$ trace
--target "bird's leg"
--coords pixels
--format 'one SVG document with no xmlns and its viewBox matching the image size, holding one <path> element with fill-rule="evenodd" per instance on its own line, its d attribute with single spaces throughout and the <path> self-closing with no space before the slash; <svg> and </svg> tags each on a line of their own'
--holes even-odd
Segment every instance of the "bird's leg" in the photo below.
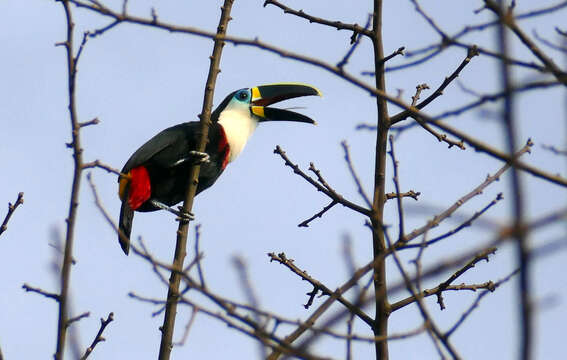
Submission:
<svg viewBox="0 0 567 360">
<path fill-rule="evenodd" d="M 209 154 L 205 153 L 206 152 L 194 151 L 189 151 L 190 155 L 194 156 L 196 158 L 192 160 L 194 160 L 194 164 L 200 164 L 209 162 Z"/>
<path fill-rule="evenodd" d="M 191 212 L 183 211 L 183 207 L 181 206 L 178 207 L 178 210 L 171 207 L 156 200 L 152 199 L 151 201 L 150 199 L 151 204 L 156 207 L 170 212 L 178 216 L 178 220 L 183 221 L 187 221 L 194 220 L 195 216 Z"/>
</svg>

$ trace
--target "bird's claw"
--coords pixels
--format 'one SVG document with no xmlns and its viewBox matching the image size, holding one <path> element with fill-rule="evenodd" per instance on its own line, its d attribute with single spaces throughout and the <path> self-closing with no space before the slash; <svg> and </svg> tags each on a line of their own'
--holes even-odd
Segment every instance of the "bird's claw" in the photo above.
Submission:
<svg viewBox="0 0 567 360">
<path fill-rule="evenodd" d="M 208 163 L 210 161 L 210 157 L 208 153 L 197 151 L 190 151 L 190 155 L 196 157 L 195 161 L 195 165 L 196 164 Z"/>
<path fill-rule="evenodd" d="M 183 207 L 181 206 L 176 207 L 178 208 L 176 215 L 179 216 L 175 219 L 178 221 L 186 222 L 191 221 L 195 219 L 195 215 L 192 213 L 188 211 L 184 211 Z"/>
</svg>

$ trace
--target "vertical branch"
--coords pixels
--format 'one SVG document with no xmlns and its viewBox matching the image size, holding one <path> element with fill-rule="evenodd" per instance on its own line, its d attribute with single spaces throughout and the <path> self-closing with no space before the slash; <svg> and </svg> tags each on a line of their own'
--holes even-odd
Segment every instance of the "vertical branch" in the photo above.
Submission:
<svg viewBox="0 0 567 360">
<path fill-rule="evenodd" d="M 387 135 L 390 127 L 387 105 L 385 98 L 377 96 L 377 127 L 374 187 L 374 194 L 372 208 L 373 212 L 371 220 L 373 230 L 373 259 L 383 259 L 375 263 L 373 279 L 375 295 L 375 321 L 373 329 L 375 337 L 384 337 L 388 336 L 388 319 L 390 312 L 390 305 L 387 298 L 386 281 L 386 269 L 383 254 L 386 248 L 383 226 L 383 212 L 385 200 L 385 173 L 387 149 Z M 374 6 L 372 36 L 374 54 L 376 90 L 385 92 L 385 87 L 384 56 L 382 36 L 382 0 L 374 0 Z M 388 359 L 388 341 L 375 342 L 376 359 Z"/>
<path fill-rule="evenodd" d="M 532 347 L 532 322 L 530 298 L 530 294 L 531 288 L 529 280 L 529 250 L 527 242 L 527 237 L 523 227 L 524 207 L 523 194 L 518 171 L 515 165 L 516 158 L 512 157 L 511 163 L 512 167 L 511 171 L 513 215 L 513 232 L 516 243 L 516 254 L 519 265 L 520 272 L 519 277 L 520 284 L 519 289 L 519 293 L 521 312 L 521 337 L 520 341 L 521 347 L 521 359 L 526 360 L 531 359 Z M 507 61 L 501 60 L 501 82 L 505 95 L 503 106 L 503 116 L 508 153 L 513 154 L 516 148 L 517 138 L 514 115 L 514 94 L 510 68 Z M 505 23 L 506 19 L 503 17 L 512 16 L 512 7 L 507 9 L 504 1 L 499 0 L 500 12 L 504 16 L 500 18 L 500 24 L 498 28 L 498 40 L 500 49 L 504 59 L 508 59 L 509 51 L 508 35 Z"/>
<path fill-rule="evenodd" d="M 67 40 L 61 44 L 65 47 L 66 51 L 68 74 L 69 114 L 70 112 L 72 142 L 67 146 L 73 150 L 74 168 L 68 216 L 66 220 L 67 225 L 63 260 L 60 275 L 60 293 L 58 299 L 59 306 L 58 313 L 57 346 L 55 356 L 55 360 L 62 360 L 64 356 L 67 329 L 68 325 L 68 314 L 67 314 L 70 277 L 70 272 L 73 260 L 72 256 L 74 237 L 74 231 L 78 205 L 78 200 L 83 162 L 82 157 L 82 151 L 79 134 L 81 129 L 76 110 L 75 91 L 77 58 L 73 54 L 74 42 L 73 38 L 74 26 L 70 5 L 68 0 L 62 0 L 62 4 L 65 12 L 67 25 Z"/>
<path fill-rule="evenodd" d="M 217 76 L 220 71 L 219 67 L 222 50 L 224 44 L 223 37 L 225 36 L 227 27 L 230 20 L 230 14 L 232 6 L 234 0 L 224 0 L 224 4 L 221 8 L 221 15 L 214 43 L 212 55 L 210 58 L 210 64 L 201 114 L 199 115 L 201 124 L 201 135 L 197 151 L 204 152 L 208 140 L 208 136 L 215 84 Z M 179 286 L 181 277 L 178 272 L 172 270 L 169 282 L 169 286 L 164 321 L 162 328 L 162 334 L 159 355 L 160 360 L 169 359 L 172 347 L 172 341 L 174 329 L 176 312 L 179 295 Z M 186 255 L 186 248 L 189 223 L 186 221 L 180 221 L 177 233 L 177 238 L 174 258 L 172 268 L 182 271 L 184 259 Z M 197 189 L 200 167 L 196 165 L 191 168 L 188 178 L 189 180 L 187 187 L 186 197 L 183 205 L 183 211 L 187 212 L 191 211 L 195 194 Z"/>
</svg>

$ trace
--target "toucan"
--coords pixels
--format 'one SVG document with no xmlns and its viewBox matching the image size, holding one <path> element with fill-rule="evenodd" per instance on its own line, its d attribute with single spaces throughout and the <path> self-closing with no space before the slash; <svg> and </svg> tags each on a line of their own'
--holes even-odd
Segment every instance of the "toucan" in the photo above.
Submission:
<svg viewBox="0 0 567 360">
<path fill-rule="evenodd" d="M 148 141 L 132 154 L 122 169 L 119 178 L 119 196 L 122 201 L 119 222 L 119 242 L 125 254 L 129 253 L 131 228 L 135 211 L 146 212 L 163 209 L 171 212 L 182 218 L 192 219 L 193 215 L 171 207 L 184 200 L 190 167 L 199 163 L 200 171 L 196 193 L 197 194 L 213 185 L 228 164 L 236 159 L 259 123 L 269 121 L 290 121 L 315 124 L 314 120 L 304 115 L 288 110 L 269 107 L 269 105 L 288 99 L 304 96 L 321 95 L 319 90 L 310 85 L 295 83 L 280 83 L 240 89 L 229 94 L 212 113 L 205 153 L 197 152 L 201 124 L 197 121 L 182 123 L 163 130 Z"/>
</svg>

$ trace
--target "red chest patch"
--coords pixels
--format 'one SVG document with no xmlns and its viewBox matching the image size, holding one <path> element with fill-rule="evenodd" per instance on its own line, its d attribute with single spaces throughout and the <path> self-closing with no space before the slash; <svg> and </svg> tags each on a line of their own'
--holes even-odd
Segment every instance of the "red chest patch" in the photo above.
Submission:
<svg viewBox="0 0 567 360">
<path fill-rule="evenodd" d="M 222 125 L 218 128 L 220 128 L 220 137 L 218 147 L 218 151 L 221 156 L 222 161 L 221 164 L 221 168 L 223 169 L 227 166 L 229 159 L 230 151 L 230 147 L 227 140 L 226 134 L 222 126 Z"/>
<path fill-rule="evenodd" d="M 135 168 L 130 171 L 130 177 L 131 175 L 128 198 L 128 203 L 131 209 L 135 210 L 139 208 L 142 204 L 150 198 L 151 194 L 151 186 L 149 174 L 147 170 L 144 166 L 140 166 Z"/>
</svg>

